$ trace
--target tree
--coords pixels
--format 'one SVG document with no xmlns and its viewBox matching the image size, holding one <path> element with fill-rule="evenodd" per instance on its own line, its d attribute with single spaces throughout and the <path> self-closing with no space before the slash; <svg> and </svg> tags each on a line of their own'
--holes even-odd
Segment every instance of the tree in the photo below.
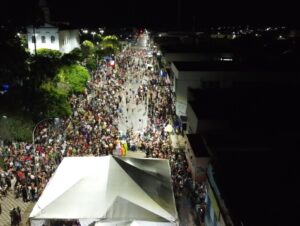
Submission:
<svg viewBox="0 0 300 226">
<path fill-rule="evenodd" d="M 66 54 L 65 53 L 62 57 L 62 64 L 65 65 L 79 64 L 83 62 L 84 59 L 83 56 L 82 52 L 80 48 L 76 48 L 74 49 L 70 52 Z"/>
<path fill-rule="evenodd" d="M 38 89 L 41 83 L 53 79 L 57 73 L 57 72 L 59 68 L 62 64 L 61 58 L 62 54 L 61 52 L 57 50 L 45 49 L 38 49 L 37 51 L 37 55 L 35 56 L 36 55 L 31 56 L 30 60 L 31 78 L 33 88 Z"/>
<path fill-rule="evenodd" d="M 41 108 L 44 113 L 44 117 L 60 117 L 69 116 L 72 111 L 71 106 L 68 100 L 69 96 L 74 93 L 81 93 L 85 91 L 86 83 L 90 77 L 89 73 L 85 67 L 75 64 L 72 65 L 65 65 L 59 68 L 59 70 L 53 80 L 43 82 L 40 86 L 40 95 L 41 99 L 38 105 L 40 110 Z"/>
<path fill-rule="evenodd" d="M 93 43 L 90 41 L 86 40 L 82 43 L 81 47 L 83 58 L 85 59 L 89 57 L 94 53 L 95 47 Z"/>
<path fill-rule="evenodd" d="M 44 48 L 39 48 L 41 49 L 37 49 L 37 54 L 38 56 L 47 58 L 56 60 L 57 61 L 61 58 L 62 54 L 59 50 L 56 50 Z"/>
<path fill-rule="evenodd" d="M 90 77 L 90 75 L 88 71 L 82 66 L 74 64 L 75 65 L 65 66 L 61 67 L 57 76 L 57 80 L 61 85 L 64 84 L 69 87 L 69 93 L 83 93 L 86 86 L 86 83 Z"/>
<path fill-rule="evenodd" d="M 115 35 L 108 35 L 110 36 L 105 36 L 100 44 L 100 45 L 103 49 L 106 54 L 109 55 L 114 54 L 121 50 L 121 45 L 118 39 Z"/>
<path fill-rule="evenodd" d="M 21 46 L 22 42 L 20 38 L 17 34 L 17 29 L 13 28 L 5 27 L 0 27 L 0 55 L 1 59 L 0 64 L 0 83 L 5 82 L 15 84 L 21 81 L 28 76 L 28 68 L 26 64 L 26 61 L 29 55 L 25 50 L 25 48 Z"/>
</svg>

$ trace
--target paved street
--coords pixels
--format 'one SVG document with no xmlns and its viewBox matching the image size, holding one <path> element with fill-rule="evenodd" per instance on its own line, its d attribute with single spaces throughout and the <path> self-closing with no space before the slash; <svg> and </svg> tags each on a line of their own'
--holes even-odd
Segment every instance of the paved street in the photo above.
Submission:
<svg viewBox="0 0 300 226">
<path fill-rule="evenodd" d="M 137 98 L 138 94 L 138 90 L 143 84 L 147 84 L 149 77 L 145 75 L 149 69 L 148 67 L 142 66 L 146 61 L 151 64 L 154 65 L 153 59 L 148 59 L 142 63 L 141 59 L 136 53 L 132 67 L 127 70 L 125 74 L 127 79 L 120 94 L 121 98 L 121 102 L 119 106 L 118 123 L 118 129 L 120 133 L 124 135 L 128 130 L 132 130 L 133 134 L 133 137 L 137 137 L 145 131 L 147 126 L 152 126 L 148 117 L 148 104 L 150 100 L 150 94 L 146 91 L 147 95 L 142 98 Z M 22 218 L 22 226 L 28 221 L 28 217 L 34 204 L 33 202 L 24 203 L 20 198 L 16 200 L 10 192 L 7 197 L 3 197 L 1 201 L 2 207 L 2 213 L 0 216 L 0 226 L 10 226 L 10 221 L 9 210 L 18 206 L 21 208 Z M 180 220 L 182 221 L 181 225 L 186 225 L 190 226 L 194 225 L 192 213 L 192 208 L 189 200 L 186 195 L 184 195 L 177 199 L 178 209 Z M 137 44 L 132 48 L 135 50 L 146 50 L 142 53 L 147 55 L 147 42 L 148 36 L 144 35 L 137 40 Z M 171 142 L 174 149 L 182 149 L 184 146 L 184 141 L 183 136 L 171 135 Z M 146 157 L 146 153 L 139 150 L 135 151 L 127 151 L 127 157 L 133 157 L 142 158 Z M 88 98 L 92 98 L 93 93 L 91 93 Z"/>
<path fill-rule="evenodd" d="M 29 206 L 29 209 L 32 208 L 32 203 L 30 202 L 24 203 L 22 200 L 22 198 L 15 199 L 14 194 L 13 196 L 12 192 L 8 192 L 8 195 L 5 197 L 1 197 L 0 201 L 2 209 L 2 213 L 0 215 L 0 226 L 10 226 L 10 217 L 9 212 L 12 208 L 20 206 L 21 212 L 22 218 L 24 215 L 24 213 L 27 209 Z M 25 222 L 25 218 L 23 222 Z M 26 216 L 24 217 L 26 218 Z M 23 220 L 23 218 L 21 219 Z"/>
</svg>

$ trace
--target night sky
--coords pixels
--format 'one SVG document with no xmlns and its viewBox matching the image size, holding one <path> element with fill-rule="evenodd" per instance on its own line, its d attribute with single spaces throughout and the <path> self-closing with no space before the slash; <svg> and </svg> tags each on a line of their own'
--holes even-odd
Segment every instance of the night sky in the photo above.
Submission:
<svg viewBox="0 0 300 226">
<path fill-rule="evenodd" d="M 142 26 L 165 29 L 177 28 L 177 0 L 153 0 L 149 1 L 135 0 L 110 1 L 94 0 L 77 1 L 73 0 L 48 0 L 48 4 L 51 12 L 51 19 L 55 21 L 67 21 L 76 26 L 85 26 L 89 27 L 96 26 L 121 27 L 126 26 Z M 270 25 L 289 25 L 299 27 L 299 21 L 297 17 L 297 10 L 296 3 L 290 0 L 280 1 L 280 3 L 254 0 L 240 1 L 220 1 L 212 0 L 208 1 L 186 0 L 181 0 L 181 22 L 182 28 L 190 29 L 194 26 L 199 28 L 203 27 L 221 25 L 244 25 L 246 24 L 259 26 Z M 36 10 L 37 0 L 29 0 L 27 1 L 6 1 L 1 8 L 1 22 L 9 20 L 16 24 L 30 22 Z"/>
</svg>

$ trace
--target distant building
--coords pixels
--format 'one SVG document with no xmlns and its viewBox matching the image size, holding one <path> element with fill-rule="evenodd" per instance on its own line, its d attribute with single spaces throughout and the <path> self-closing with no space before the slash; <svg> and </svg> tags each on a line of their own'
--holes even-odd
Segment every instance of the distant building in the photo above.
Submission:
<svg viewBox="0 0 300 226">
<path fill-rule="evenodd" d="M 187 117 L 187 132 L 192 134 L 197 133 L 201 134 L 214 131 L 240 130 L 265 131 L 294 131 L 299 129 L 300 125 L 299 115 L 300 111 L 296 103 L 300 92 L 298 87 L 291 87 L 278 86 L 274 87 L 247 87 L 220 89 L 222 88 L 212 89 L 189 89 L 188 94 Z"/>
<path fill-rule="evenodd" d="M 201 135 L 197 134 L 187 134 L 186 141 L 187 139 L 185 151 L 190 173 L 191 171 L 193 182 L 197 182 L 201 183 L 207 180 L 206 174 L 208 166 L 210 159 L 207 148 L 203 139 Z"/>
<path fill-rule="evenodd" d="M 298 83 L 296 65 L 281 63 L 274 64 L 263 62 L 248 62 L 244 63 L 231 61 L 221 61 L 217 62 L 209 61 L 205 61 L 201 62 L 173 62 L 171 65 L 171 79 L 173 79 L 173 90 L 176 94 L 176 114 L 180 116 L 186 116 L 187 98 L 188 88 L 198 88 L 202 89 L 221 88 L 254 87 L 261 87 L 267 84 L 294 84 Z"/>
<path fill-rule="evenodd" d="M 46 1 L 41 0 L 39 3 L 44 15 L 45 24 L 39 27 L 35 27 L 31 25 L 27 27 L 28 48 L 30 53 L 34 54 L 37 49 L 45 48 L 54 50 L 58 50 L 64 53 L 68 53 L 74 49 L 80 47 L 79 30 L 75 29 L 67 29 L 69 28 L 60 29 L 59 27 L 52 25 L 52 22 L 50 20 L 50 13 L 49 9 L 46 4 Z"/>
<path fill-rule="evenodd" d="M 297 167 L 299 144 L 299 135 L 276 135 L 260 133 L 239 133 L 232 134 L 227 132 L 226 134 L 216 134 L 204 135 L 204 139 L 212 154 L 214 160 L 208 167 L 207 173 L 208 179 L 206 206 L 205 226 L 223 225 L 295 225 L 298 221 L 298 214 L 299 204 L 293 200 L 299 200 L 298 189 L 299 191 L 299 184 L 296 179 L 298 172 Z M 283 189 L 286 193 L 282 194 Z"/>
</svg>

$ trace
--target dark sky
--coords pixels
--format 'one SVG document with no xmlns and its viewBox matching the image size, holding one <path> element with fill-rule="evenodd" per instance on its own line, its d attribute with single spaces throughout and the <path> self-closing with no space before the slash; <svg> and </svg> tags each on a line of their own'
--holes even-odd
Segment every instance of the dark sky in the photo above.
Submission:
<svg viewBox="0 0 300 226">
<path fill-rule="evenodd" d="M 118 1 L 104 0 L 47 0 L 51 13 L 52 20 L 65 21 L 70 21 L 73 25 L 84 26 L 111 26 L 115 27 L 132 26 L 144 26 L 158 28 L 176 28 L 178 11 L 177 2 L 180 0 L 151 0 L 147 1 L 139 0 L 124 0 Z M 290 25 L 299 26 L 299 21 L 296 3 L 291 0 L 284 0 L 279 3 L 261 0 L 242 0 L 238 1 L 226 0 L 221 1 L 211 0 L 181 0 L 181 23 L 183 28 L 190 29 L 194 26 L 199 27 L 204 27 L 214 25 L 243 25 L 247 24 L 254 25 Z M 7 1 L 0 9 L 0 16 L 1 20 L 5 21 L 9 18 L 18 23 L 22 23 L 30 21 L 36 9 L 35 5 L 38 0 L 15 1 Z"/>
</svg>

